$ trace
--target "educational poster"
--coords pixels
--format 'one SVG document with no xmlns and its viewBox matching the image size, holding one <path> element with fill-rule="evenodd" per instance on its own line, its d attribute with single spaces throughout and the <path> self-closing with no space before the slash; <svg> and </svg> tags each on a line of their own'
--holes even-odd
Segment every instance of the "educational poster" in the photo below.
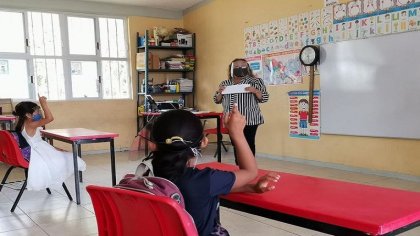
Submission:
<svg viewBox="0 0 420 236">
<path fill-rule="evenodd" d="M 259 56 L 247 57 L 246 59 L 255 77 L 259 78 L 263 78 L 262 61 L 262 57 L 261 55 L 257 55 Z"/>
<path fill-rule="evenodd" d="M 274 50 L 277 51 L 281 51 L 286 49 L 287 48 L 288 40 L 288 20 L 287 18 L 283 18 L 279 20 L 278 19 L 279 33 L 279 42 L 278 47 L 279 45 L 279 50 Z"/>
<path fill-rule="evenodd" d="M 330 43 L 334 42 L 333 25 L 333 6 L 331 5 L 332 6 L 328 6 L 322 9 L 321 13 L 321 17 L 322 37 L 322 43 Z"/>
<path fill-rule="evenodd" d="M 409 4 L 414 2 L 414 0 L 395 0 L 395 5 L 401 7 L 401 6 L 405 6 Z"/>
<path fill-rule="evenodd" d="M 350 17 L 355 17 L 362 13 L 362 4 L 361 0 L 357 0 L 355 1 L 354 1 L 347 3 L 348 15 Z"/>
<path fill-rule="evenodd" d="M 342 41 L 361 39 L 389 34 L 420 30 L 420 0 L 353 0 L 346 3 L 337 3 L 338 1 L 321 9 L 271 21 L 267 23 L 245 28 L 244 33 L 245 40 L 244 45 L 246 57 L 300 49 L 305 45 L 313 44 L 317 45 Z"/>
<path fill-rule="evenodd" d="M 379 0 L 379 9 L 382 10 L 386 10 L 390 9 L 390 8 L 395 6 L 394 0 Z"/>
<path fill-rule="evenodd" d="M 338 3 L 338 0 L 324 0 L 324 5 L 325 7 L 334 5 Z"/>
<path fill-rule="evenodd" d="M 321 11 L 319 10 L 316 10 L 309 12 L 309 41 L 306 45 L 310 44 L 313 45 L 318 45 L 322 43 L 322 39 L 321 22 Z"/>
<path fill-rule="evenodd" d="M 379 35 L 389 34 L 392 32 L 391 23 L 391 13 L 385 13 L 387 14 L 382 14 L 377 16 L 376 25 L 376 35 L 381 36 Z"/>
<path fill-rule="evenodd" d="M 345 17 L 347 16 L 347 5 L 345 4 L 337 4 L 333 6 L 334 21 L 335 20 L 341 20 Z"/>
<path fill-rule="evenodd" d="M 416 2 L 416 3 L 419 7 L 419 8 L 413 9 L 409 9 L 407 10 L 408 20 L 408 29 L 409 31 L 416 30 L 420 30 L 420 5 L 420 0 L 418 0 L 419 2 Z"/>
<path fill-rule="evenodd" d="M 312 123 L 309 123 L 309 91 L 291 91 L 288 93 L 289 97 L 289 103 L 290 107 L 289 114 L 289 137 L 307 139 L 318 140 L 320 137 L 320 97 L 319 99 L 320 93 L 317 89 L 313 94 L 313 106 Z"/>
<path fill-rule="evenodd" d="M 269 35 L 268 44 L 272 52 L 273 51 L 278 51 L 280 50 L 279 43 L 279 30 L 278 21 L 276 20 L 269 22 Z"/>
<path fill-rule="evenodd" d="M 265 24 L 261 24 L 260 27 L 260 38 L 259 45 L 260 53 L 257 54 L 265 54 L 270 52 L 271 51 L 268 42 L 269 44 L 269 24 L 267 23 Z"/>
<path fill-rule="evenodd" d="M 376 0 L 363 0 L 363 13 L 367 14 L 372 13 L 376 11 L 377 11 L 378 7 L 378 1 Z"/>
<path fill-rule="evenodd" d="M 299 22 L 298 26 L 300 41 L 300 45 L 305 46 L 309 44 L 309 14 L 310 13 L 307 12 L 299 14 Z"/>
<path fill-rule="evenodd" d="M 286 51 L 263 55 L 262 59 L 263 71 L 263 80 L 266 85 L 277 85 L 294 84 L 298 84 L 302 83 L 302 77 L 307 74 L 305 67 L 300 63 L 299 59 L 299 55 L 300 49 L 296 49 L 294 50 Z"/>
<path fill-rule="evenodd" d="M 293 49 L 299 47 L 300 47 L 300 40 L 298 28 L 299 26 L 299 16 L 295 15 L 288 18 L 288 33 L 287 44 L 285 49 Z"/>
<path fill-rule="evenodd" d="M 244 45 L 245 51 L 245 55 L 248 56 L 252 54 L 252 45 L 253 41 L 251 40 L 252 28 L 253 27 L 246 27 L 244 30 L 244 37 L 245 41 Z"/>
</svg>

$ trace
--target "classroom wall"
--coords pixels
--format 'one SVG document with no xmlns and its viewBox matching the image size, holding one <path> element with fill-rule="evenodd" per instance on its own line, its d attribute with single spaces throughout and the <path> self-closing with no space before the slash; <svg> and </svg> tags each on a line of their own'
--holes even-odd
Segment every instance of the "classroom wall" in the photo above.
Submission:
<svg viewBox="0 0 420 236">
<path fill-rule="evenodd" d="M 269 102 L 261 105 L 262 111 L 266 121 L 259 129 L 257 135 L 257 152 L 261 154 L 276 157 L 291 157 L 305 160 L 336 164 L 379 171 L 386 171 L 405 175 L 420 176 L 420 140 L 394 139 L 331 135 L 322 134 L 319 141 L 288 138 L 288 91 L 308 89 L 308 79 L 305 77 L 303 85 L 294 85 L 272 86 L 268 87 L 270 98 Z M 203 110 L 222 110 L 221 106 L 213 103 L 212 97 L 217 88 L 219 83 L 227 77 L 227 67 L 233 58 L 244 56 L 244 39 L 243 32 L 244 28 L 309 11 L 322 8 L 324 0 L 292 0 L 267 0 L 263 1 L 253 0 L 244 1 L 240 0 L 212 0 L 185 12 L 184 17 L 184 27 L 197 35 L 197 73 L 196 94 L 198 107 Z M 319 89 L 319 78 L 317 76 L 315 88 Z"/>
<path fill-rule="evenodd" d="M 138 32 L 144 33 L 144 29 L 149 29 L 155 26 L 164 26 L 168 28 L 183 27 L 183 22 L 181 18 L 177 20 L 146 17 L 133 16 L 128 18 L 128 36 L 131 67 L 133 99 L 113 100 L 70 101 L 53 101 L 49 103 L 55 119 L 51 124 L 47 125 L 47 129 L 59 128 L 80 127 L 118 133 L 120 135 L 115 141 L 115 149 L 124 149 L 130 146 L 136 134 L 136 114 L 137 110 L 135 97 L 136 91 L 136 83 L 137 73 L 135 69 L 135 59 L 137 43 L 136 34 Z M 95 144 L 83 145 L 82 151 L 99 151 L 109 149 L 109 144 L 105 143 L 103 144 Z M 60 144 L 60 142 L 55 142 L 56 145 L 67 150 L 72 150 L 68 144 Z"/>
</svg>

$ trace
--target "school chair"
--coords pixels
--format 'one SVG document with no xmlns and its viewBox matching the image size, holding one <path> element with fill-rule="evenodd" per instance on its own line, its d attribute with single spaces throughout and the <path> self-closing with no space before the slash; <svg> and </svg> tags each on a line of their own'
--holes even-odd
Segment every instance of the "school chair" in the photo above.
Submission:
<svg viewBox="0 0 420 236">
<path fill-rule="evenodd" d="M 25 160 L 17 142 L 9 131 L 0 130 L 0 162 L 4 163 L 10 166 L 6 172 L 0 184 L 0 193 L 4 185 L 8 184 L 12 184 L 16 182 L 22 182 L 20 181 L 10 182 L 6 182 L 11 172 L 15 168 L 20 168 L 24 169 L 25 176 L 25 180 L 23 182 L 22 186 L 14 203 L 11 209 L 13 213 L 26 187 L 28 174 L 29 162 Z M 72 201 L 72 197 L 69 192 L 65 184 L 63 182 L 62 186 L 70 201 Z M 52 194 L 49 188 L 46 188 L 48 194 Z"/>
<path fill-rule="evenodd" d="M 231 142 L 227 141 L 223 141 L 223 135 L 229 135 L 229 130 L 224 125 L 224 120 L 223 113 L 220 113 L 219 117 L 220 115 L 221 135 L 220 139 L 221 141 L 221 145 L 225 151 L 226 152 L 228 152 L 228 147 L 227 149 L 226 144 L 231 144 Z M 218 134 L 217 129 L 217 127 L 215 128 L 204 129 L 204 133 L 206 137 L 209 135 L 216 135 Z M 214 155 L 215 158 L 217 155 L 217 149 Z M 205 126 L 206 122 L 205 120 L 203 126 Z"/>
<path fill-rule="evenodd" d="M 85 187 L 92 200 L 97 222 L 99 236 L 119 236 L 142 235 L 165 236 L 198 236 L 195 225 L 192 219 L 180 205 L 169 197 L 159 196 L 123 189 L 90 185 Z"/>
</svg>

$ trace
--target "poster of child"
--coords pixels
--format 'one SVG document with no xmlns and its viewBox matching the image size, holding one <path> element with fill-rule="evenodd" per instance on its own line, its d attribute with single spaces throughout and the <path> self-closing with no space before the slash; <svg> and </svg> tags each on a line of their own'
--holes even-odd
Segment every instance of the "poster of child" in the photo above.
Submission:
<svg viewBox="0 0 420 236">
<path fill-rule="evenodd" d="M 318 140 L 320 137 L 320 98 L 320 93 L 317 89 L 313 94 L 313 108 L 312 121 L 313 122 L 309 123 L 309 91 L 291 91 L 288 93 L 289 97 L 290 110 L 289 111 L 289 137 L 307 139 Z"/>
</svg>

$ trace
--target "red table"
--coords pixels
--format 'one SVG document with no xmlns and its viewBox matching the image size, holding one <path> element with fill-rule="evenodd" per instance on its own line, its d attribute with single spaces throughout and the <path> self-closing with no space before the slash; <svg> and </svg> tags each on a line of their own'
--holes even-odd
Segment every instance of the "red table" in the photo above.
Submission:
<svg viewBox="0 0 420 236">
<path fill-rule="evenodd" d="M 221 114 L 223 113 L 217 112 L 193 112 L 198 118 L 203 119 L 216 119 L 217 131 L 218 135 L 217 136 L 217 158 L 218 162 L 221 162 L 221 144 L 222 140 L 221 125 Z M 139 116 L 143 117 L 143 127 L 155 117 L 159 116 L 162 113 L 158 112 L 141 112 Z M 148 148 L 146 143 L 145 145 L 145 154 L 147 157 L 148 153 Z"/>
<path fill-rule="evenodd" d="M 231 208 L 250 213 L 330 234 L 343 236 L 354 235 L 394 235 L 420 225 L 420 193 L 366 185 L 286 173 L 279 173 L 281 177 L 274 190 L 263 194 L 241 193 L 232 193 L 221 197 L 221 205 Z M 210 167 L 215 169 L 230 170 L 238 169 L 233 165 L 214 162 L 197 165 L 198 168 Z M 265 174 L 268 170 L 259 170 L 259 175 Z"/>
<path fill-rule="evenodd" d="M 9 129 L 12 129 L 12 125 L 16 118 L 14 117 L 16 116 L 6 115 L 0 115 L 0 127 L 3 127 L 3 124 L 9 124 Z M 7 127 L 3 128 L 6 129 L 6 128 Z"/>
<path fill-rule="evenodd" d="M 80 182 L 82 182 L 82 177 L 81 172 L 78 174 L 77 156 L 81 157 L 81 144 L 89 143 L 110 142 L 111 167 L 112 179 L 112 186 L 116 185 L 115 155 L 114 142 L 114 138 L 120 136 L 116 133 L 113 133 L 100 131 L 81 128 L 70 128 L 66 129 L 60 129 L 42 130 L 41 132 L 44 137 L 49 140 L 52 145 L 54 139 L 64 142 L 72 144 L 73 157 L 74 167 L 75 187 L 76 193 L 76 201 L 79 206 L 80 202 L 80 196 L 79 177 L 80 173 Z"/>
</svg>

